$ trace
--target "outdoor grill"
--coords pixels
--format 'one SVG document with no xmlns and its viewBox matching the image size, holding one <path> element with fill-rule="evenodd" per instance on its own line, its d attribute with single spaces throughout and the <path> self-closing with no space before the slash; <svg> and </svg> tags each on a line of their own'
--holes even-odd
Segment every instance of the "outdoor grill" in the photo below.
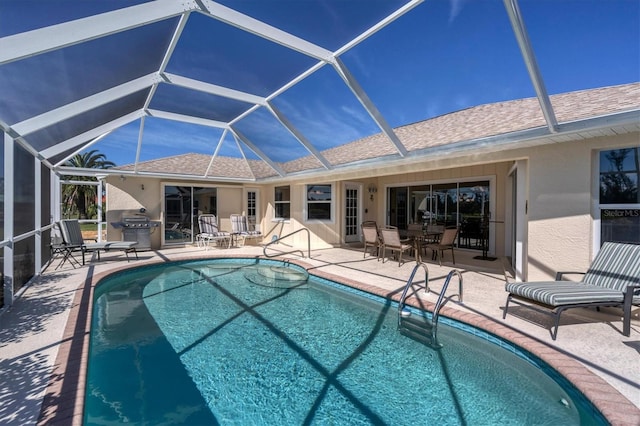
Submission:
<svg viewBox="0 0 640 426">
<path fill-rule="evenodd" d="M 152 221 L 146 216 L 141 214 L 137 214 L 132 216 L 123 216 L 121 222 L 111 222 L 112 226 L 117 229 L 122 229 L 123 241 L 138 241 L 137 250 L 151 249 L 151 245 L 150 236 L 153 228 L 159 227 L 161 223 L 160 221 Z"/>
</svg>

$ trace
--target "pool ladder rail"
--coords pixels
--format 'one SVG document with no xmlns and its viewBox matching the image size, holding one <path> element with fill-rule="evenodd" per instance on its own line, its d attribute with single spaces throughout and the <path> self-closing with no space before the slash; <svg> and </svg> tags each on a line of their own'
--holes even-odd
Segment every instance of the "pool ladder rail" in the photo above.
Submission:
<svg viewBox="0 0 640 426">
<path fill-rule="evenodd" d="M 284 239 L 303 231 L 307 233 L 307 257 L 311 259 L 311 255 L 310 230 L 307 228 L 301 228 L 281 237 L 274 235 L 274 238 L 268 243 L 264 245 L 263 250 L 263 255 L 268 258 L 289 254 L 296 253 L 300 252 L 301 257 L 305 257 L 304 252 L 300 249 L 294 248 L 293 250 L 285 252 L 279 251 L 274 254 L 267 254 L 267 249 L 274 244 L 278 244 Z M 271 249 L 274 250 L 274 248 Z"/>
<path fill-rule="evenodd" d="M 414 278 L 418 269 L 423 268 L 425 272 L 425 293 L 429 293 L 429 272 L 425 263 L 418 263 L 414 268 L 406 284 L 398 304 L 398 330 L 404 335 L 418 341 L 426 344 L 434 349 L 438 349 L 442 347 L 437 338 L 437 332 L 440 310 L 451 298 L 457 296 L 460 303 L 463 303 L 463 278 L 461 272 L 455 269 L 450 271 L 446 278 L 443 286 L 437 300 L 430 321 L 426 315 L 426 311 L 424 316 L 417 315 L 413 315 L 411 310 L 406 306 L 406 300 L 409 288 L 413 285 Z M 458 276 L 459 290 L 458 294 L 449 295 L 445 297 L 447 289 L 451 280 L 454 275 Z"/>
</svg>

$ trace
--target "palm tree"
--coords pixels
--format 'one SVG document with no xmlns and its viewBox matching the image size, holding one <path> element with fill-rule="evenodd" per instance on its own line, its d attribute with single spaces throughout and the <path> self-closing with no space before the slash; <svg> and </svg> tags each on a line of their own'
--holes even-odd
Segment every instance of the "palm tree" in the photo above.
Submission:
<svg viewBox="0 0 640 426">
<path fill-rule="evenodd" d="M 601 174 L 600 180 L 601 182 L 601 203 L 635 203 L 638 199 L 638 185 L 630 177 L 632 173 L 638 171 L 639 156 L 637 147 L 632 149 L 622 149 L 609 151 L 605 156 L 610 165 L 610 170 Z M 634 156 L 633 162 L 635 166 L 635 171 L 631 166 L 627 165 L 626 159 L 630 153 Z"/>
<path fill-rule="evenodd" d="M 82 185 L 69 185 L 63 193 L 64 199 L 64 204 L 68 210 L 73 206 L 77 207 L 79 219 L 87 219 L 87 203 L 95 200 L 96 194 L 96 190 L 94 186 Z M 80 168 L 97 169 L 106 169 L 117 165 L 111 161 L 107 160 L 105 154 L 100 153 L 96 150 L 92 150 L 84 153 L 75 155 L 64 164 L 67 166 Z M 88 176 L 76 176 L 73 180 L 80 181 L 96 181 L 96 178 Z M 65 177 L 66 180 L 71 177 Z"/>
</svg>

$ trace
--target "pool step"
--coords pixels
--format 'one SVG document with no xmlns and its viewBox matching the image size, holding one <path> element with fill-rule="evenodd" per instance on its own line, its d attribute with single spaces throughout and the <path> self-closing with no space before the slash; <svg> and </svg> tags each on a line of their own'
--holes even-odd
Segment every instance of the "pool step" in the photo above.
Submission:
<svg viewBox="0 0 640 426">
<path fill-rule="evenodd" d="M 433 327 L 430 320 L 420 316 L 415 316 L 405 316 L 400 319 L 398 329 L 402 335 L 403 335 L 433 348 L 439 349 L 442 346 L 432 340 L 432 331 Z"/>
<path fill-rule="evenodd" d="M 245 278 L 255 284 L 267 287 L 278 288 L 308 288 L 307 284 L 309 276 L 307 271 L 296 269 L 286 266 L 265 265 L 256 267 L 250 271 L 245 272 Z"/>
</svg>

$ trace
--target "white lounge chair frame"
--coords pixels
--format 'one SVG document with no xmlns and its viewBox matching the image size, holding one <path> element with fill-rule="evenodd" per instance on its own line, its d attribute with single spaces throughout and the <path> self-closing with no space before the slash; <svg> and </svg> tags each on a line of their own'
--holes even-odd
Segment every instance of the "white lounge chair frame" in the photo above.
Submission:
<svg viewBox="0 0 640 426">
<path fill-rule="evenodd" d="M 199 232 L 196 236 L 196 244 L 200 247 L 207 249 L 210 247 L 212 242 L 218 243 L 222 242 L 226 243 L 228 248 L 231 241 L 231 234 L 228 232 L 220 231 L 217 218 L 214 214 L 203 214 L 198 217 Z"/>
<path fill-rule="evenodd" d="M 259 231 L 251 230 L 249 228 L 247 217 L 244 215 L 236 214 L 232 214 L 230 217 L 232 228 L 232 234 L 238 243 L 240 247 L 244 246 L 247 239 L 261 239 L 263 234 Z"/>
</svg>

